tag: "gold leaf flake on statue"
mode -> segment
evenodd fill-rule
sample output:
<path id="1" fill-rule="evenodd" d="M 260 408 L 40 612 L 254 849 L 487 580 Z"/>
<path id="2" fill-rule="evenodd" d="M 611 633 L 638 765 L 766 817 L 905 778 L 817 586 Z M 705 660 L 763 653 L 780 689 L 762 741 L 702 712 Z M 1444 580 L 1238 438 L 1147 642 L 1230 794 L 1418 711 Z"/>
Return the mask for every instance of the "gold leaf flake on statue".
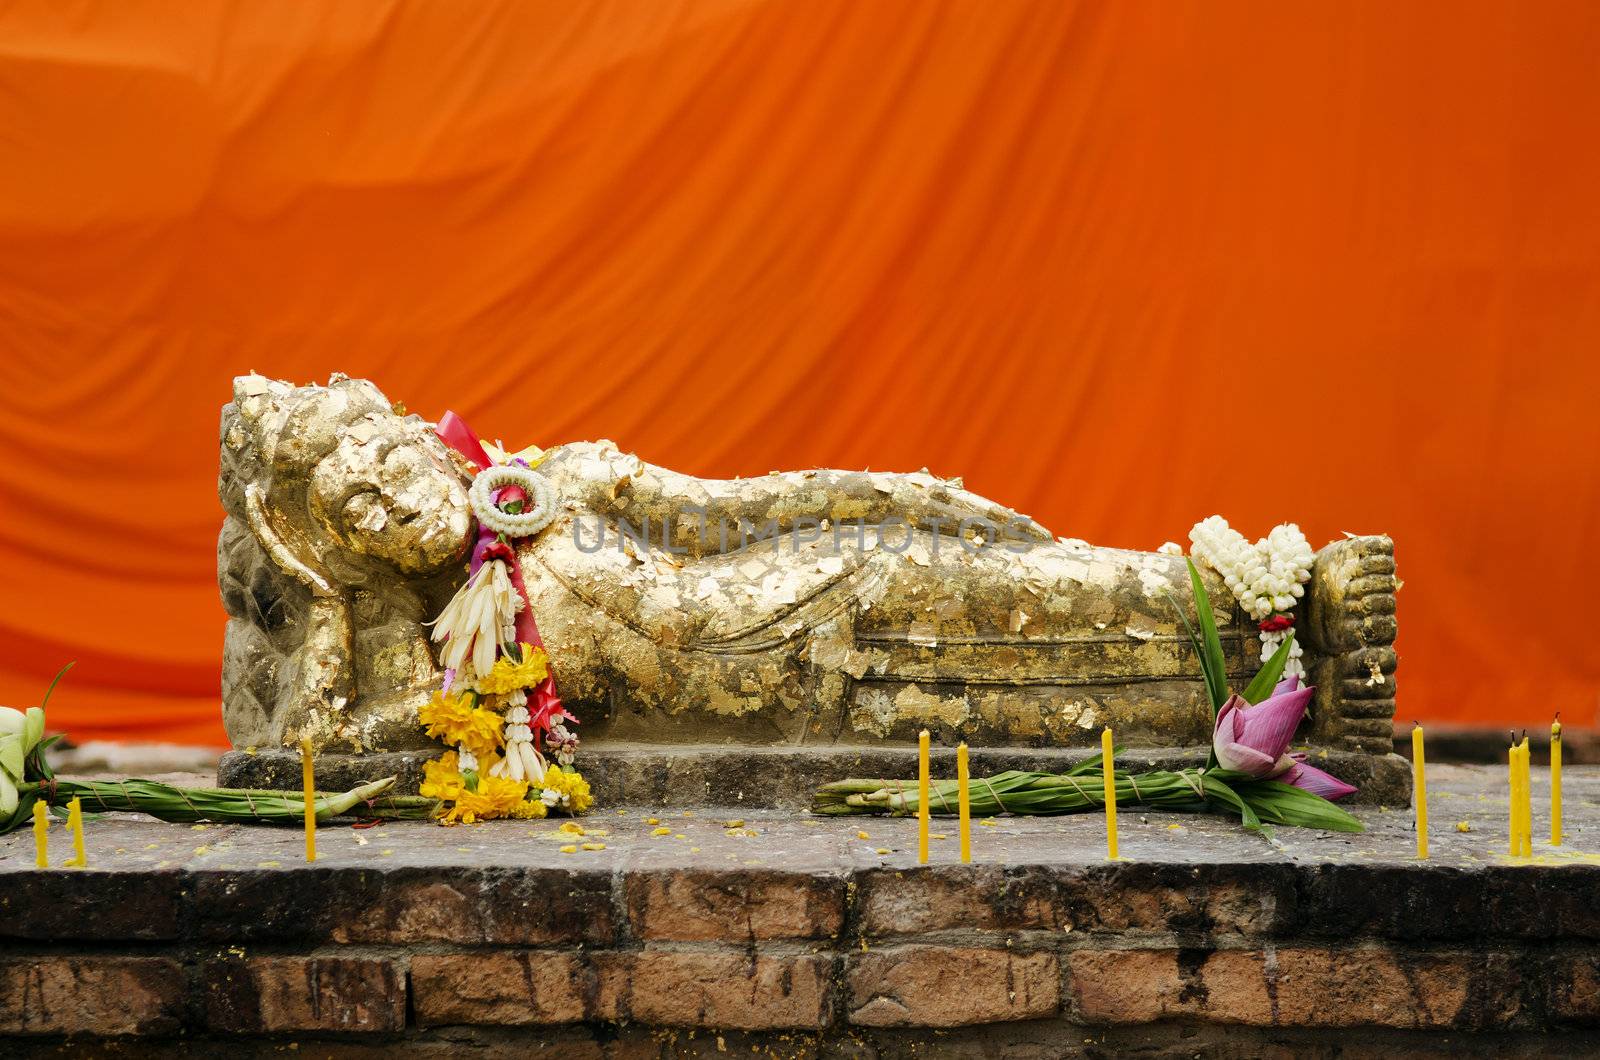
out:
<path id="1" fill-rule="evenodd" d="M 1024 627 L 1028 622 L 1030 617 L 1027 613 L 1019 608 L 1015 608 L 1010 611 L 1008 618 L 1008 626 L 1009 632 L 1016 634 L 1021 633 Z"/>

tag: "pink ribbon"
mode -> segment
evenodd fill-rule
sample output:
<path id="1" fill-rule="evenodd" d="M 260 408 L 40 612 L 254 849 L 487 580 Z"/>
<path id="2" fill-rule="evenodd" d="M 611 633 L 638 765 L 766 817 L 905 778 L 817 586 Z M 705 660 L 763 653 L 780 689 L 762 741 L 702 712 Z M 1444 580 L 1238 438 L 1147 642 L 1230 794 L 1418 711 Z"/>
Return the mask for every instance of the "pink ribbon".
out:
<path id="1" fill-rule="evenodd" d="M 523 604 L 516 618 L 516 640 L 543 649 L 544 644 L 535 620 L 520 563 L 514 549 L 500 540 L 498 533 L 480 523 L 472 554 L 469 574 L 475 574 L 488 559 L 500 559 L 506 562 L 513 585 Z M 466 422 L 452 411 L 447 411 L 436 426 L 436 434 L 480 472 L 494 466 L 479 438 Z M 546 678 L 534 688 L 529 698 L 530 729 L 547 733 L 558 718 L 577 724 L 577 719 L 564 709 L 556 689 L 552 665 Z M 495 492 L 492 502 L 498 504 L 508 490 L 515 486 Z"/>

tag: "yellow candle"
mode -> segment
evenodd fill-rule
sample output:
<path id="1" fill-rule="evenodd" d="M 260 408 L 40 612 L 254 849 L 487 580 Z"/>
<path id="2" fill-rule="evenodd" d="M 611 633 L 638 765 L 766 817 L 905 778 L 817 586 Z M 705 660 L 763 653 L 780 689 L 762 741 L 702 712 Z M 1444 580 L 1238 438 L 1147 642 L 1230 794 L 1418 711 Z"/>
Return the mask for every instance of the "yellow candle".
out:
<path id="1" fill-rule="evenodd" d="M 1413 733 L 1413 756 L 1415 823 L 1417 851 L 1417 858 L 1428 859 L 1428 833 L 1423 730 L 1420 724 L 1414 724 Z"/>
<path id="2" fill-rule="evenodd" d="M 928 864 L 930 857 L 930 733 L 925 729 L 919 733 L 919 797 L 918 806 L 919 828 L 919 863 Z"/>
<path id="3" fill-rule="evenodd" d="M 33 825 L 36 844 L 36 867 L 43 869 L 49 868 L 49 864 L 47 852 L 48 840 L 49 814 L 45 803 L 42 799 L 34 803 L 33 812 Z"/>
<path id="4" fill-rule="evenodd" d="M 1112 730 L 1107 726 L 1102 732 L 1102 758 L 1104 790 L 1105 817 L 1107 836 L 1108 859 L 1116 860 L 1119 856 L 1114 760 L 1114 747 Z"/>
<path id="5" fill-rule="evenodd" d="M 73 835 L 74 857 L 65 864 L 80 867 L 86 867 L 87 863 L 83 831 L 82 811 L 80 798 L 74 797 L 69 804 L 69 812 L 68 825 Z"/>
<path id="6" fill-rule="evenodd" d="M 1528 790 L 1529 778 L 1527 767 L 1527 748 L 1525 740 L 1513 744 L 1512 760 L 1513 764 L 1512 808 L 1512 854 L 1519 857 L 1531 854 L 1530 839 L 1531 823 L 1529 811 L 1530 802 Z"/>
<path id="7" fill-rule="evenodd" d="M 1513 742 L 1508 751 L 1508 777 L 1509 839 L 1508 852 L 1510 856 L 1517 856 L 1520 852 L 1519 821 L 1520 817 L 1518 792 L 1519 784 L 1518 750 L 1513 733 Z"/>
<path id="8" fill-rule="evenodd" d="M 1522 741 L 1521 760 L 1521 797 L 1522 829 L 1521 836 L 1523 856 L 1532 857 L 1531 838 L 1532 824 L 1531 801 L 1531 748 L 1526 734 Z"/>
<path id="9" fill-rule="evenodd" d="M 971 826 L 969 784 L 970 780 L 969 771 L 968 748 L 965 742 L 958 744 L 957 755 L 960 857 L 963 863 L 971 863 Z"/>
<path id="10" fill-rule="evenodd" d="M 304 737 L 300 744 L 302 755 L 305 823 L 305 846 L 306 860 L 310 862 L 316 860 L 316 819 L 313 752 L 310 740 Z"/>
<path id="11" fill-rule="evenodd" d="M 1550 798 L 1551 830 L 1551 846 L 1560 846 L 1562 842 L 1562 797 L 1561 782 L 1562 756 L 1561 727 L 1558 715 L 1551 727 L 1550 762 L 1551 793 Z"/>

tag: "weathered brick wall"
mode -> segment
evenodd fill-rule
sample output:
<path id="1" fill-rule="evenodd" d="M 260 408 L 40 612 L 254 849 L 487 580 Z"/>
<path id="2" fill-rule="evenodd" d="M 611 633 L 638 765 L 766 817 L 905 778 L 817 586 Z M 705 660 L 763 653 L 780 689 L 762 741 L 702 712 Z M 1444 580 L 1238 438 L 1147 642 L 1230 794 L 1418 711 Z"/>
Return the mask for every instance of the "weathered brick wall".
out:
<path id="1" fill-rule="evenodd" d="M 1591 1047 L 1600 1024 L 1600 907 L 1590 866 L 1452 868 L 1270 864 L 1167 865 L 1134 863 L 1102 866 L 950 866 L 815 873 L 744 867 L 628 871 L 414 867 L 11 874 L 0 904 L 0 1030 L 16 1049 L 53 1049 L 63 1036 L 280 1045 L 290 1039 L 353 1043 L 467 1041 L 512 1046 L 512 1034 L 631 1050 L 660 1048 L 662 1028 L 709 1032 L 700 1044 L 743 1030 L 801 1050 L 847 1041 L 892 1053 L 916 1035 L 952 1046 L 983 1026 L 1055 1056 L 1060 1044 L 1182 1027 L 1179 1051 L 1210 1041 L 1288 1041 L 1309 1029 L 1357 1029 L 1401 1041 L 1424 1032 L 1568 1033 L 1571 1046 Z"/>

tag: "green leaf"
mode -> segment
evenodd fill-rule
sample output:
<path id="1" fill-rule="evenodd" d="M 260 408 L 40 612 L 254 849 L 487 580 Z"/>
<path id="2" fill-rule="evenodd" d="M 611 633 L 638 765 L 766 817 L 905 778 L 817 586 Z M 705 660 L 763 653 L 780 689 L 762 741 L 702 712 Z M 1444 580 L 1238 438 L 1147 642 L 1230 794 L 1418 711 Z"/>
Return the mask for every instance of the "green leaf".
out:
<path id="1" fill-rule="evenodd" d="M 1250 705 L 1258 704 L 1267 698 L 1280 679 L 1289 657 L 1290 648 L 1294 640 L 1294 634 L 1292 629 L 1273 654 L 1263 665 L 1241 695 Z"/>
<path id="2" fill-rule="evenodd" d="M 40 709 L 44 709 L 47 705 L 53 691 L 56 686 L 62 678 L 75 664 L 75 660 L 67 662 L 59 671 L 48 687 L 46 692 L 39 705 Z"/>
<path id="3" fill-rule="evenodd" d="M 1204 674 L 1206 664 L 1205 649 L 1203 643 L 1196 633 L 1181 604 L 1169 592 L 1165 594 L 1184 628 L 1185 633 L 1197 660 L 1199 660 Z M 1209 677 L 1208 679 L 1208 699 L 1209 697 Z"/>
<path id="4" fill-rule="evenodd" d="M 1103 752 L 1098 751 L 1072 766 L 1061 775 L 1072 776 L 1079 776 L 1092 773 L 1097 774 L 1103 773 Z M 1121 745 L 1113 745 L 1113 756 L 1121 754 L 1126 748 Z M 1116 769 L 1114 764 L 1114 771 L 1121 772 L 1123 771 Z"/>
<path id="5" fill-rule="evenodd" d="M 1261 832 L 1261 820 L 1252 806 L 1226 783 L 1220 775 L 1225 771 L 1209 770 L 1201 776 L 1202 786 L 1208 797 L 1218 800 L 1233 808 L 1240 813 L 1243 825 L 1247 831 Z"/>
<path id="6" fill-rule="evenodd" d="M 1340 832 L 1364 832 L 1364 824 L 1348 812 L 1319 796 L 1305 790 L 1273 780 L 1256 780 L 1239 785 L 1238 792 L 1262 819 L 1275 823 Z"/>
<path id="7" fill-rule="evenodd" d="M 1198 570 L 1191 559 L 1186 559 L 1194 594 L 1198 620 L 1203 640 L 1203 649 L 1201 661 L 1212 703 L 1212 718 L 1213 722 L 1228 696 L 1226 683 L 1225 662 L 1214 614 L 1209 599 Z"/>

